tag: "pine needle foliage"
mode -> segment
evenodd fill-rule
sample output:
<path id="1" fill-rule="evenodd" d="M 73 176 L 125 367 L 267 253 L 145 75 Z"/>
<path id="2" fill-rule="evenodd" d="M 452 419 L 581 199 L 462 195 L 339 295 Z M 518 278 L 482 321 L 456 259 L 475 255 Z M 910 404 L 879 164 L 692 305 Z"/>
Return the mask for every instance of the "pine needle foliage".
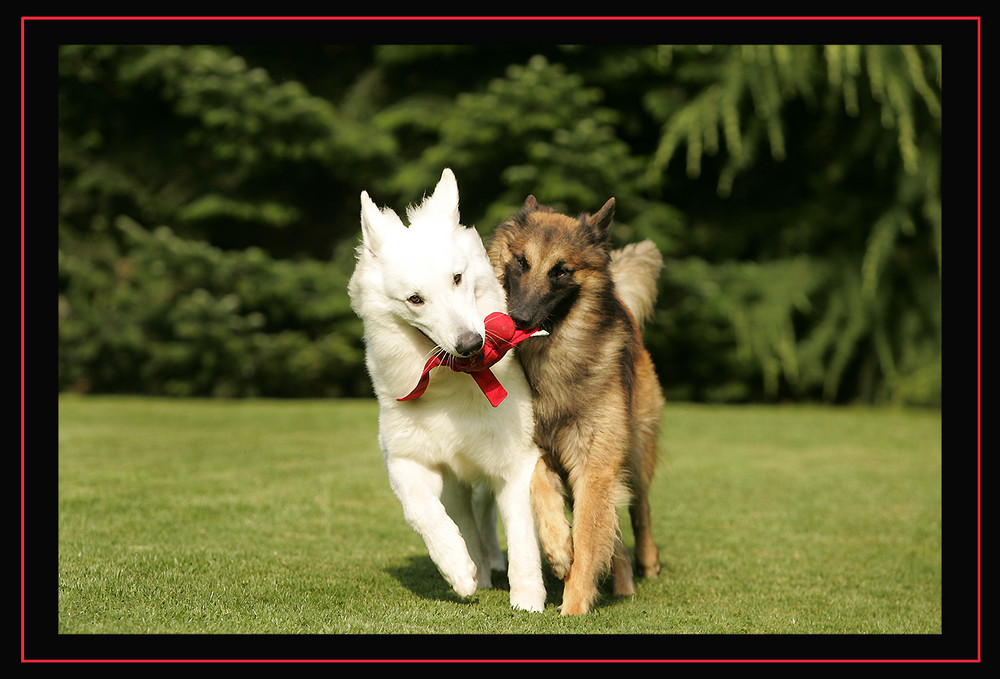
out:
<path id="1" fill-rule="evenodd" d="M 363 395 L 359 326 L 349 312 L 344 287 L 358 233 L 357 202 L 361 189 L 397 208 L 418 200 L 448 165 L 460 178 L 463 220 L 486 236 L 529 195 L 570 214 L 595 209 L 613 195 L 618 205 L 612 236 L 617 244 L 650 237 L 666 257 L 658 312 L 647 328 L 647 341 L 671 398 L 722 401 L 789 400 L 940 403 L 942 234 L 941 172 L 942 60 L 940 45 L 393 45 L 64 45 L 59 58 L 60 379 L 60 389 L 190 394 L 283 395 L 277 375 L 265 389 L 224 366 L 242 365 L 243 376 L 288 370 L 286 385 L 308 385 L 307 392 Z M 187 378 L 177 369 L 169 380 L 140 378 L 134 351 L 155 351 L 198 369 Z M 298 304 L 289 287 L 295 281 L 332 295 L 331 304 L 303 303 L 311 321 L 282 306 Z M 185 335 L 206 313 L 218 323 L 210 370 L 196 360 L 208 335 Z M 314 346 L 312 361 L 277 361 L 239 341 L 220 340 L 222 329 L 288 356 L 310 354 L 299 342 Z M 159 267 L 148 257 L 191 257 L 191 266 Z M 223 272 L 241 270 L 256 283 Z M 164 311 L 158 324 L 149 310 Z"/>
<path id="2" fill-rule="evenodd" d="M 658 47 L 670 85 L 646 94 L 645 105 L 661 123 L 659 141 L 648 168 L 651 183 L 667 182 L 672 161 L 682 162 L 688 179 L 701 178 L 706 157 L 719 156 L 715 192 L 724 199 L 732 196 L 735 183 L 767 162 L 803 165 L 796 156 L 813 144 L 785 120 L 805 109 L 818 136 L 833 129 L 855 129 L 837 135 L 837 144 L 819 147 L 827 156 L 818 160 L 827 181 L 839 182 L 861 162 L 869 162 L 890 179 L 885 193 L 850 224 L 840 224 L 841 215 L 812 214 L 808 228 L 816 235 L 828 230 L 831 244 L 839 231 L 849 229 L 859 238 L 848 248 L 806 250 L 796 254 L 755 252 L 754 261 L 719 261 L 688 288 L 720 309 L 735 333 L 740 355 L 759 364 L 767 396 L 819 391 L 827 401 L 842 399 L 849 368 L 857 381 L 848 388 L 863 399 L 932 403 L 940 398 L 940 265 L 942 257 L 940 184 L 941 46 L 827 45 L 746 45 L 718 47 Z M 771 243 L 792 237 L 797 224 L 769 224 Z M 691 260 L 673 263 L 680 269 L 691 268 Z M 824 206 L 831 211 L 844 208 L 831 201 Z"/>

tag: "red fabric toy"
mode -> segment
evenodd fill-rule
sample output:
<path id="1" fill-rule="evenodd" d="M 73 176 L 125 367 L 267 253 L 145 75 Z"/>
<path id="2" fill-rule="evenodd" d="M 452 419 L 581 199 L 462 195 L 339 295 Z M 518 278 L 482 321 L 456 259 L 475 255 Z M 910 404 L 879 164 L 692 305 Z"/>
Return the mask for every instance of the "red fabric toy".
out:
<path id="1" fill-rule="evenodd" d="M 407 395 L 396 400 L 403 401 L 419 398 L 427 388 L 430 370 L 441 365 L 446 365 L 456 372 L 466 372 L 470 374 L 494 407 L 498 406 L 507 396 L 507 392 L 489 369 L 493 365 L 497 363 L 507 352 L 523 340 L 533 336 L 548 334 L 544 331 L 536 330 L 523 331 L 516 328 L 509 316 L 500 312 L 493 312 L 485 318 L 485 331 L 486 337 L 483 350 L 479 355 L 469 358 L 449 356 L 446 364 L 440 353 L 433 355 L 426 363 L 419 381 L 415 388 Z"/>

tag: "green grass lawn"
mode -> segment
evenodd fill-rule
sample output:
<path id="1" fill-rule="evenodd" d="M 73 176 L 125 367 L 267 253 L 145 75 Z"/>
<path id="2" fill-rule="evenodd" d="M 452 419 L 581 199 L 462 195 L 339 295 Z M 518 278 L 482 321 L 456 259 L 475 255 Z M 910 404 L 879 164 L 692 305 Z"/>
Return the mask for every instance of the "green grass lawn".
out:
<path id="1" fill-rule="evenodd" d="M 404 524 L 400 506 L 389 489 L 376 439 L 377 407 L 373 401 L 239 401 L 61 397 L 58 422 L 58 634 L 118 634 L 761 634 L 938 634 L 942 632 L 941 429 L 940 412 L 858 408 L 666 406 L 663 416 L 660 463 L 652 492 L 654 527 L 664 566 L 658 579 L 639 581 L 636 596 L 620 600 L 607 595 L 591 615 L 563 619 L 557 613 L 561 584 L 549 579 L 549 604 L 542 615 L 512 611 L 502 576 L 498 587 L 461 601 L 438 574 L 418 536 Z"/>

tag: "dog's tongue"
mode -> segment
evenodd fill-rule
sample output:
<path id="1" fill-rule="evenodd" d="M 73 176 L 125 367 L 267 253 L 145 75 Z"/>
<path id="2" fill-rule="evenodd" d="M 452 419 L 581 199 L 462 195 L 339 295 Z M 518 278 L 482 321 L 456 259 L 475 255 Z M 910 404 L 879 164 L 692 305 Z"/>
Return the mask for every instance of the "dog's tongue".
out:
<path id="1" fill-rule="evenodd" d="M 483 350 L 479 355 L 471 358 L 456 358 L 450 362 L 450 367 L 457 372 L 467 372 L 473 377 L 490 402 L 495 407 L 506 398 L 507 392 L 488 368 L 496 363 L 512 348 L 529 337 L 547 335 L 546 331 L 536 329 L 530 330 L 520 330 L 516 328 L 511 318 L 502 312 L 493 312 L 486 317 L 485 322 L 486 338 Z M 418 383 L 410 393 L 396 400 L 403 401 L 419 398 L 427 388 L 430 370 L 443 364 L 442 359 L 437 354 L 428 359 Z"/>

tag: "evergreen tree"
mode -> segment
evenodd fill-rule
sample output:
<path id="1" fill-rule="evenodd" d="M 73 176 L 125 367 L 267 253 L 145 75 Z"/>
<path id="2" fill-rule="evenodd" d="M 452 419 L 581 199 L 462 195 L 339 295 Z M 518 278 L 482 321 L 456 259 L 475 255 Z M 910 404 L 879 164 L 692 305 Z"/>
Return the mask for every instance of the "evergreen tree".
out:
<path id="1" fill-rule="evenodd" d="M 365 188 L 381 203 L 399 206 L 418 200 L 447 165 L 459 176 L 463 220 L 485 236 L 529 194 L 570 213 L 594 209 L 616 196 L 616 243 L 651 237 L 666 256 L 659 309 L 646 338 L 670 397 L 723 401 L 791 398 L 939 403 L 941 379 L 941 47 L 879 45 L 583 46 L 126 46 L 66 45 L 59 49 L 60 389 L 230 395 L 366 394 L 357 319 L 350 313 L 344 287 L 358 233 L 358 194 Z"/>

